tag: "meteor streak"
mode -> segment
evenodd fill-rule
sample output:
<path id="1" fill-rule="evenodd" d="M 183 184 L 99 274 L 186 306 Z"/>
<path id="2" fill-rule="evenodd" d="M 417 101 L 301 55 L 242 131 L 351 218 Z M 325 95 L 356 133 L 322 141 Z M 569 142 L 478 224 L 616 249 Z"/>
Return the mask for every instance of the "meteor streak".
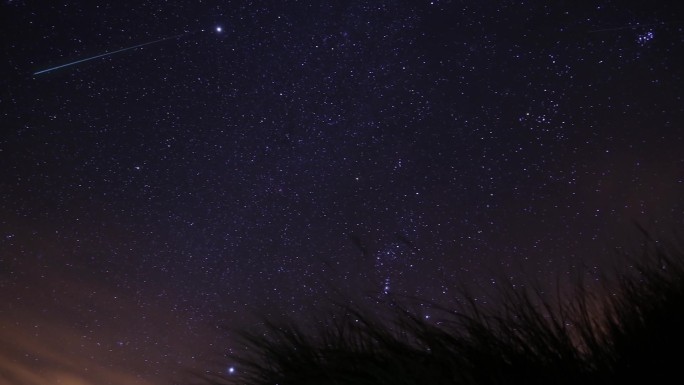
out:
<path id="1" fill-rule="evenodd" d="M 176 39 L 192 32 L 186 32 L 178 35 L 167 37 L 152 41 L 125 48 L 120 49 L 115 51 L 108 52 L 79 60 L 61 65 L 42 70 L 34 73 L 33 76 L 38 75 L 52 71 L 62 68 L 74 65 L 88 61 L 112 55 L 126 51 L 157 43 L 168 40 Z"/>

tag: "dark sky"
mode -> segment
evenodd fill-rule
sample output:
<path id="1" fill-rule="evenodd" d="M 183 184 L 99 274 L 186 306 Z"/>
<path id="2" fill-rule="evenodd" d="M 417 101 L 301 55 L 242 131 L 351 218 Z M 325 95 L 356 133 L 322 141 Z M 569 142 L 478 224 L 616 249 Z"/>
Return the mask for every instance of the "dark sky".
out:
<path id="1" fill-rule="evenodd" d="M 668 231 L 684 225 L 684 14 L 677 1 L 516 2 L 506 1 L 282 1 L 2 1 L 1 12 L 2 48 L 0 102 L 0 384 L 155 385 L 177 380 L 185 367 L 225 371 L 231 362 L 205 363 L 223 349 L 238 348 L 229 334 L 216 333 L 215 324 L 249 327 L 257 314 L 302 318 L 329 301 L 333 292 L 384 297 L 410 295 L 441 303 L 449 302 L 457 285 L 496 288 L 502 278 L 515 284 L 536 279 L 546 283 L 581 269 L 595 275 L 613 263 L 610 251 L 635 239 L 635 221 L 649 228 Z M 35 75 L 40 71 L 152 41 L 158 42 Z"/>

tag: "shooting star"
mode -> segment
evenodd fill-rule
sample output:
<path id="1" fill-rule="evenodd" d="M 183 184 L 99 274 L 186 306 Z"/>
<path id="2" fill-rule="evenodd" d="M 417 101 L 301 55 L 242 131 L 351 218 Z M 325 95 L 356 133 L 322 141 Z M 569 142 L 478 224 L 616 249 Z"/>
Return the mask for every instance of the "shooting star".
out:
<path id="1" fill-rule="evenodd" d="M 33 73 L 34 76 L 42 74 L 56 70 L 100 58 L 113 55 L 119 53 L 150 45 L 164 41 L 170 40 L 177 39 L 183 36 L 193 33 L 194 32 L 186 32 L 173 36 L 167 37 L 144 43 L 129 47 L 124 48 L 114 51 L 108 52 L 79 60 L 61 65 L 54 67 L 49 68 Z"/>

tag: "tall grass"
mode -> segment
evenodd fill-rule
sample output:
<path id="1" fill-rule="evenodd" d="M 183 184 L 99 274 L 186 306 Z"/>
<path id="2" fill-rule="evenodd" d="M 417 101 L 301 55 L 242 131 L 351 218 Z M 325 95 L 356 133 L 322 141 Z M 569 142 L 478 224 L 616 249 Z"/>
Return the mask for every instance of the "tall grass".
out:
<path id="1" fill-rule="evenodd" d="M 294 323 L 268 323 L 260 332 L 243 332 L 242 337 L 247 350 L 233 356 L 240 373 L 238 378 L 209 380 L 213 384 L 224 383 L 297 385 L 318 384 L 334 385 L 351 384 L 589 384 L 656 382 L 669 376 L 680 377 L 684 343 L 684 254 L 681 249 L 660 246 L 651 240 L 643 258 L 632 262 L 632 268 L 619 274 L 599 297 L 578 283 L 574 296 L 550 301 L 534 290 L 509 287 L 502 291 L 498 308 L 485 310 L 466 294 L 462 305 L 452 309 L 435 306 L 442 314 L 440 321 L 425 318 L 396 304 L 387 305 L 390 316 L 379 316 L 377 312 L 346 306 L 318 322 L 318 328 L 304 328 Z"/>

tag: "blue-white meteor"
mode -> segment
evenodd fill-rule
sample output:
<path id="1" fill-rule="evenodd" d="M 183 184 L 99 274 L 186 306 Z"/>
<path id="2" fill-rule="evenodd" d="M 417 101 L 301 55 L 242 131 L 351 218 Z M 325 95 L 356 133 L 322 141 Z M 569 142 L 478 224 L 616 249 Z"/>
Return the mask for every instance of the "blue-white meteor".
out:
<path id="1" fill-rule="evenodd" d="M 175 39 L 188 34 L 192 32 L 187 32 L 185 33 L 152 41 L 121 49 L 115 51 L 109 52 L 86 58 L 72 62 L 42 70 L 34 73 L 33 76 L 38 75 L 59 69 L 92 60 L 116 54 L 122 52 L 157 43 L 168 40 Z"/>

